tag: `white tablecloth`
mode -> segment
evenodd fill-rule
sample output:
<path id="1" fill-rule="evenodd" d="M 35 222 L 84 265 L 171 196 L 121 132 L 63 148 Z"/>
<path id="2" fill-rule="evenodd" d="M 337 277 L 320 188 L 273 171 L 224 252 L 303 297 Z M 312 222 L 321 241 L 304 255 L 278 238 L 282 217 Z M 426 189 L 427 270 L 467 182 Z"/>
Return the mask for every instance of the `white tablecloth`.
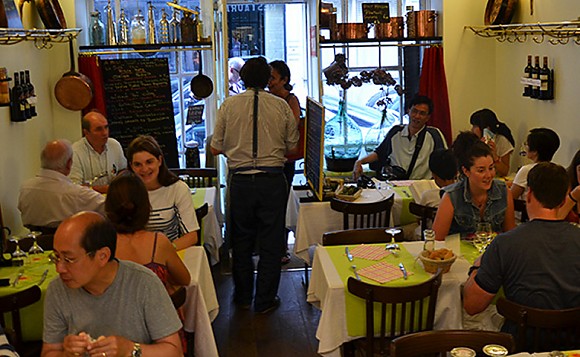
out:
<path id="1" fill-rule="evenodd" d="M 210 260 L 212 265 L 218 263 L 220 259 L 219 249 L 223 243 L 222 226 L 221 222 L 223 221 L 222 215 L 219 209 L 220 206 L 218 200 L 216 187 L 208 187 L 206 188 L 198 188 L 194 194 L 204 194 L 204 202 L 208 204 L 208 214 L 202 219 L 203 227 L 203 238 L 204 246 L 208 251 L 210 255 Z"/>
<path id="2" fill-rule="evenodd" d="M 194 347 L 196 356 L 207 356 L 209 357 L 218 356 L 218 351 L 213 332 L 211 323 L 217 316 L 219 312 L 219 306 L 208 260 L 204 248 L 198 246 L 194 246 L 186 249 L 180 253 L 185 264 L 191 276 L 191 280 L 190 284 L 187 288 L 187 297 L 184 306 L 184 330 L 188 332 L 194 332 Z"/>
<path id="3" fill-rule="evenodd" d="M 329 201 L 300 203 L 299 198 L 305 191 L 298 191 L 291 190 L 288 202 L 286 218 L 286 227 L 295 233 L 294 254 L 310 264 L 311 264 L 308 250 L 310 246 L 322 243 L 322 235 L 326 232 L 342 230 L 343 224 L 343 217 L 342 213 L 331 210 Z M 395 198 L 390 219 L 391 225 L 398 225 L 400 221 L 400 217 L 402 208 L 402 198 L 395 192 L 389 189 L 375 190 L 377 189 L 364 189 L 361 197 L 355 202 L 372 202 L 387 198 L 394 194 Z"/>
<path id="4" fill-rule="evenodd" d="M 322 312 L 316 334 L 319 344 L 318 353 L 324 356 L 340 356 L 340 346 L 345 342 L 363 336 L 349 336 L 347 332 L 345 297 L 345 285 L 336 270 L 326 250 L 318 246 L 314 258 L 310 283 L 308 288 L 307 301 L 320 308 Z M 442 284 L 439 290 L 436 308 L 434 328 L 439 330 L 448 329 L 463 329 L 463 310 L 461 298 L 461 285 L 465 282 L 470 264 L 459 256 L 449 272 L 443 275 Z M 423 248 L 423 242 L 404 242 L 404 247 L 413 255 L 418 255 Z M 455 251 L 459 251 L 455 242 L 437 242 L 435 247 L 440 248 L 446 245 Z M 422 269 L 419 262 L 417 268 Z"/>

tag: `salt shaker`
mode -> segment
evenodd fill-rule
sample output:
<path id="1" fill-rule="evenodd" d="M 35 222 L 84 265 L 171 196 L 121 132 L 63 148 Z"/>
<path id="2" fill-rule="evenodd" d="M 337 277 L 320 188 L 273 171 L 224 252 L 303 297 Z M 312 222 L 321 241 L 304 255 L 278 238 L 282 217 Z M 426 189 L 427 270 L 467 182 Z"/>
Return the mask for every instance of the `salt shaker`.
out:
<path id="1" fill-rule="evenodd" d="M 424 245 L 424 250 L 429 251 L 433 251 L 435 247 L 435 233 L 434 231 L 430 229 L 426 229 L 425 231 L 424 229 L 424 239 L 425 237 Z"/>

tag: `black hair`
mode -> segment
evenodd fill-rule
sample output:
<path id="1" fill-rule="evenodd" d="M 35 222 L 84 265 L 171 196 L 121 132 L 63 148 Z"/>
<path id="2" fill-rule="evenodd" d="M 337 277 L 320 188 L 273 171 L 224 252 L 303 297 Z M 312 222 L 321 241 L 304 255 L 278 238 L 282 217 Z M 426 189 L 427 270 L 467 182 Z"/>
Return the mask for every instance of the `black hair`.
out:
<path id="1" fill-rule="evenodd" d="M 551 209 L 557 208 L 559 206 L 564 202 L 568 191 L 568 176 L 564 167 L 554 163 L 548 162 L 541 162 L 533 167 L 528 174 L 527 181 L 528 186 L 533 195 L 540 203 L 544 208 Z"/>
<path id="2" fill-rule="evenodd" d="M 457 175 L 458 168 L 457 159 L 452 151 L 453 150 L 440 148 L 435 150 L 430 154 L 429 161 L 429 168 L 433 173 L 439 177 L 444 180 L 450 180 L 454 179 Z"/>
<path id="3" fill-rule="evenodd" d="M 81 247 L 88 253 L 93 255 L 96 251 L 105 247 L 109 248 L 111 253 L 109 261 L 113 260 L 115 256 L 117 239 L 117 233 L 112 223 L 102 215 L 99 219 L 89 222 L 86 227 L 80 243 Z"/>
<path id="4" fill-rule="evenodd" d="M 261 56 L 249 59 L 240 70 L 240 76 L 245 84 L 246 88 L 255 88 L 264 89 L 267 85 L 269 81 L 271 74 L 271 68 L 267 61 L 264 57 Z"/>
<path id="5" fill-rule="evenodd" d="M 538 156 L 538 161 L 551 161 L 555 153 L 558 149 L 560 145 L 560 141 L 557 133 L 550 129 L 546 128 L 535 128 L 530 130 L 526 140 L 529 150 L 532 151 L 537 152 Z"/>
<path id="6" fill-rule="evenodd" d="M 472 114 L 470 118 L 470 124 L 479 127 L 482 132 L 486 128 L 490 129 L 493 133 L 502 135 L 515 147 L 515 141 L 510 130 L 507 125 L 499 121 L 496 115 L 492 110 L 486 108 L 477 111 Z"/>
<path id="7" fill-rule="evenodd" d="M 158 180 L 161 185 L 166 187 L 171 185 L 179 180 L 179 178 L 169 170 L 166 164 L 161 147 L 153 137 L 148 135 L 141 135 L 134 139 L 129 145 L 127 149 L 127 157 L 129 170 L 133 172 L 132 165 L 133 157 L 136 153 L 145 151 L 157 158 L 162 157 L 162 162 L 159 169 Z"/>
<path id="8" fill-rule="evenodd" d="M 433 106 L 434 108 L 433 102 L 429 97 L 421 95 L 416 95 L 410 102 L 408 108 L 411 108 L 416 105 L 422 104 L 426 104 L 428 107 L 429 113 L 430 115 L 433 111 Z"/>
<path id="9" fill-rule="evenodd" d="M 577 186 L 579 185 L 578 180 L 577 169 L 576 169 L 579 164 L 580 166 L 580 150 L 578 150 L 574 156 L 571 162 L 569 167 L 567 168 L 567 172 L 569 177 L 570 183 L 570 188 L 573 189 Z"/>
<path id="10" fill-rule="evenodd" d="M 293 87 L 290 83 L 291 76 L 289 67 L 288 66 L 284 61 L 280 60 L 278 60 L 270 62 L 270 67 L 271 65 L 272 69 L 276 70 L 282 79 L 286 78 L 286 82 L 284 86 L 286 90 L 290 91 L 294 88 Z"/>
<path id="11" fill-rule="evenodd" d="M 461 168 L 470 169 L 476 158 L 489 156 L 493 156 L 490 147 L 479 139 L 476 134 L 469 131 L 463 131 L 458 134 L 452 145 L 452 151 L 457 159 L 458 165 L 458 170 L 462 172 Z"/>

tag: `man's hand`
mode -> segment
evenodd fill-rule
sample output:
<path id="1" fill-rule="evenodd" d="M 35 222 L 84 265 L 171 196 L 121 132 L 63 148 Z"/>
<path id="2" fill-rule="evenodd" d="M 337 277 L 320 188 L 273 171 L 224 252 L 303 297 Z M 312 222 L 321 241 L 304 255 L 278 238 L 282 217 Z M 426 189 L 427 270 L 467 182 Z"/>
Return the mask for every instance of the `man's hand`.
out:
<path id="1" fill-rule="evenodd" d="M 353 172 L 353 176 L 354 180 L 357 180 L 361 175 L 363 173 L 362 162 L 361 160 L 357 160 L 354 165 Z"/>
<path id="2" fill-rule="evenodd" d="M 85 354 L 90 343 L 90 336 L 83 332 L 78 335 L 69 335 L 65 336 L 62 347 L 64 351 L 65 356 L 81 356 Z"/>
<path id="3" fill-rule="evenodd" d="M 87 351 L 90 356 L 99 357 L 123 357 L 130 356 L 133 350 L 134 342 L 131 341 L 123 337 L 117 336 L 107 336 L 109 337 L 100 336 L 97 340 L 90 343 L 87 348 Z"/>

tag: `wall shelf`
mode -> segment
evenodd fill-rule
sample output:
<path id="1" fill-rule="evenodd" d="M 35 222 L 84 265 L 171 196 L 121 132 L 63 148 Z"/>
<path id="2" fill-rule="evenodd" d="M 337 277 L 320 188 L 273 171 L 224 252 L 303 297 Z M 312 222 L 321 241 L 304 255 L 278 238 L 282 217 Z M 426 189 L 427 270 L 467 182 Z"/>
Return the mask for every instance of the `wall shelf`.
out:
<path id="1" fill-rule="evenodd" d="M 54 43 L 65 43 L 77 37 L 82 29 L 78 28 L 64 29 L 24 29 L 4 28 L 0 28 L 0 45 L 13 45 L 25 41 L 34 41 L 35 47 L 38 49 L 51 49 Z"/>
<path id="2" fill-rule="evenodd" d="M 384 47 L 402 47 L 425 46 L 430 46 L 436 44 L 440 44 L 442 41 L 442 37 L 426 37 L 424 38 L 402 38 L 380 39 L 363 39 L 341 40 L 325 40 L 327 39 L 320 40 L 320 48 L 346 47 L 377 47 L 375 46 Z"/>
<path id="3" fill-rule="evenodd" d="M 212 42 L 210 41 L 205 41 L 201 42 L 188 43 L 154 44 L 134 44 L 112 45 L 90 46 L 80 46 L 79 49 L 81 55 L 102 55 L 117 54 L 140 53 L 176 52 L 189 51 L 204 51 L 213 49 Z"/>
<path id="4" fill-rule="evenodd" d="M 547 40 L 550 44 L 557 45 L 567 45 L 571 40 L 578 45 L 580 45 L 580 19 L 572 21 L 541 23 L 515 24 L 483 26 L 466 26 L 465 28 L 470 30 L 480 37 L 489 38 L 494 38 L 499 42 L 520 43 L 526 42 L 529 39 L 539 44 Z"/>

